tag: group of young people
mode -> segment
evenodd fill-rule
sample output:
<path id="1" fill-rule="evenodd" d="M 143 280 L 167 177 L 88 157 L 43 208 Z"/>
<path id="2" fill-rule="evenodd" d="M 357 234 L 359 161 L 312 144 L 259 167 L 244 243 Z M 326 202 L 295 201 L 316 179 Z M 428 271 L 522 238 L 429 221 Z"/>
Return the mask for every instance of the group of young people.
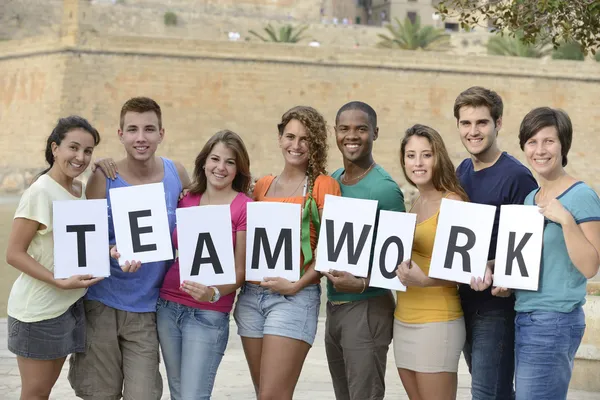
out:
<path id="1" fill-rule="evenodd" d="M 47 141 L 46 160 L 50 165 L 23 194 L 15 215 L 7 252 L 7 262 L 22 272 L 11 290 L 8 307 L 8 349 L 17 355 L 22 384 L 21 399 L 47 399 L 70 353 L 69 380 L 77 396 L 84 399 L 160 399 L 163 391 L 159 365 L 159 350 L 163 356 L 172 399 L 209 399 L 229 337 L 229 315 L 233 311 L 258 400 L 292 399 L 306 357 L 317 334 L 322 275 L 314 269 L 318 230 L 325 194 L 378 201 L 378 210 L 405 211 L 403 194 L 396 182 L 373 158 L 372 148 L 379 135 L 376 112 L 367 104 L 356 101 L 342 105 L 335 117 L 335 136 L 344 167 L 327 175 L 328 136 L 325 118 L 312 107 L 297 106 L 284 113 L 275 133 L 285 165 L 277 175 L 261 177 L 253 186 L 248 152 L 240 135 L 224 129 L 211 137 L 197 155 L 191 180 L 182 164 L 155 154 L 165 134 L 160 107 L 153 99 L 140 97 L 128 100 L 122 107 L 118 135 L 126 154 L 121 160 L 103 159 L 85 186 L 77 178 L 90 164 L 101 136 L 85 119 L 74 116 L 60 119 Z M 472 376 L 472 399 L 566 399 L 575 354 L 585 330 L 584 305 L 587 279 L 596 275 L 600 261 L 600 199 L 590 187 L 564 171 L 572 139 L 572 124 L 566 112 L 542 106 L 530 111 L 522 121 L 518 137 L 524 155 L 538 180 L 515 158 L 499 149 L 497 137 L 502 126 L 503 104 L 499 94 L 481 87 L 472 87 L 459 94 L 453 107 L 459 137 L 470 156 L 455 169 L 440 134 L 429 126 L 413 125 L 399 139 L 399 158 L 406 180 L 420 192 L 410 211 L 418 216 L 412 254 L 395 272 L 407 289 L 395 298 L 389 290 L 369 287 L 369 279 L 334 270 L 324 273 L 327 280 L 325 348 L 336 399 L 357 400 L 384 399 L 387 355 L 391 341 L 399 375 L 410 400 L 456 399 L 458 359 L 463 352 Z M 70 199 L 107 199 L 109 210 L 109 243 L 115 245 L 109 194 L 111 188 L 163 182 L 173 243 L 177 248 L 176 207 L 230 204 L 237 284 L 208 287 L 191 281 L 180 284 L 178 260 L 141 264 L 133 260 L 119 261 L 118 249 L 111 247 L 111 277 L 74 276 L 68 279 L 53 279 L 52 201 Z M 539 291 L 514 291 L 492 286 L 498 218 L 497 214 L 485 277 L 473 278 L 469 286 L 427 277 L 442 198 L 493 205 L 514 204 L 537 205 L 545 220 Z M 253 201 L 276 201 L 302 205 L 301 278 L 295 282 L 273 276 L 256 283 L 245 281 L 246 203 Z"/>

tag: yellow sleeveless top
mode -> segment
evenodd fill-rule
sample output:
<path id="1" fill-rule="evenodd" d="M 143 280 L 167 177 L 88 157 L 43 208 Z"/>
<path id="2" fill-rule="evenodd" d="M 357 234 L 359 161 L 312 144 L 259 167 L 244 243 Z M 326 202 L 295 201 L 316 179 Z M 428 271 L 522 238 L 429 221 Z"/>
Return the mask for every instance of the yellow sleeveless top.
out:
<path id="1" fill-rule="evenodd" d="M 457 287 L 408 287 L 406 292 L 397 291 L 397 304 L 394 315 L 400 322 L 418 324 L 425 323 L 451 321 L 460 318 L 463 314 Z M 438 220 L 439 209 L 434 215 L 416 225 L 412 251 L 412 259 L 428 276 Z"/>

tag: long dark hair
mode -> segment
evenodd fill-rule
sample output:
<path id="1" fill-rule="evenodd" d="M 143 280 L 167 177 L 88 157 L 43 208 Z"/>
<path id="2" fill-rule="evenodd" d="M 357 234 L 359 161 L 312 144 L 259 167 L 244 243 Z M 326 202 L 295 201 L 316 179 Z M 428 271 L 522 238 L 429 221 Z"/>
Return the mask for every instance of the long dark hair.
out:
<path id="1" fill-rule="evenodd" d="M 36 179 L 42 175 L 46 174 L 52 167 L 54 163 L 54 156 L 52 150 L 52 143 L 56 143 L 58 147 L 69 131 L 76 129 L 82 129 L 91 134 L 94 139 L 94 146 L 97 146 L 100 142 L 100 136 L 97 130 L 85 119 L 79 116 L 71 116 L 59 119 L 57 124 L 47 139 L 45 151 L 45 157 L 46 161 L 49 165 L 49 167 L 42 171 L 36 178 Z"/>
<path id="2" fill-rule="evenodd" d="M 432 177 L 432 182 L 435 189 L 440 192 L 450 192 L 456 194 L 465 201 L 469 200 L 467 195 L 456 176 L 454 167 L 441 136 L 436 130 L 427 126 L 417 124 L 407 130 L 401 144 L 400 159 L 404 175 L 408 183 L 416 187 L 415 183 L 410 180 L 406 172 L 405 159 L 405 154 L 406 146 L 411 137 L 416 136 L 426 138 L 430 143 L 432 147 L 434 160 L 434 165 Z"/>

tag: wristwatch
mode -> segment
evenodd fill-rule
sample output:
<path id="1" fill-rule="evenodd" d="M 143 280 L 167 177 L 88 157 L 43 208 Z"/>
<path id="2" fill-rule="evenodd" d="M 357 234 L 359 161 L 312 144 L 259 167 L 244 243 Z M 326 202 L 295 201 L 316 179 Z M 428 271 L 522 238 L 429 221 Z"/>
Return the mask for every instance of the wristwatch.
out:
<path id="1" fill-rule="evenodd" d="M 213 289 L 214 293 L 212 297 L 209 301 L 211 303 L 215 303 L 219 300 L 221 296 L 219 291 L 217 287 L 212 286 L 209 288 Z"/>

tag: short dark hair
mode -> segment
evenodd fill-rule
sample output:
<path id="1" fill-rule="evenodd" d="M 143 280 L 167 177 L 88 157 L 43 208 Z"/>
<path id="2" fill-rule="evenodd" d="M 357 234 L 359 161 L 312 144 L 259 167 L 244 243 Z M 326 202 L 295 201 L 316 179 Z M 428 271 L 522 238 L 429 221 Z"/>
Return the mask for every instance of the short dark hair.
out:
<path id="1" fill-rule="evenodd" d="M 124 123 L 124 118 L 127 112 L 135 112 L 140 113 L 149 112 L 153 112 L 157 115 L 158 121 L 158 125 L 159 129 L 162 129 L 162 116 L 161 109 L 157 102 L 150 98 L 146 97 L 134 97 L 125 102 L 122 107 L 120 115 L 120 128 L 123 129 Z"/>
<path id="2" fill-rule="evenodd" d="M 479 107 L 484 106 L 488 108 L 494 123 L 503 115 L 503 102 L 501 97 L 494 91 L 478 86 L 473 86 L 459 94 L 454 103 L 454 115 L 458 123 L 460 109 L 465 106 L 470 107 Z"/>
<path id="3" fill-rule="evenodd" d="M 377 127 L 377 115 L 374 109 L 369 105 L 363 102 L 357 101 L 354 101 L 347 103 L 341 107 L 338 111 L 336 115 L 335 122 L 337 126 L 339 118 L 344 111 L 353 110 L 358 110 L 362 111 L 367 114 L 370 126 L 371 124 L 374 131 Z"/>
<path id="4" fill-rule="evenodd" d="M 570 149 L 572 142 L 572 135 L 573 133 L 571 119 L 565 111 L 548 107 L 540 107 L 532 110 L 526 115 L 521 123 L 519 133 L 519 143 L 522 150 L 528 140 L 544 128 L 549 127 L 555 127 L 557 131 L 558 137 L 561 145 L 562 165 L 564 167 L 568 164 L 567 155 Z"/>

